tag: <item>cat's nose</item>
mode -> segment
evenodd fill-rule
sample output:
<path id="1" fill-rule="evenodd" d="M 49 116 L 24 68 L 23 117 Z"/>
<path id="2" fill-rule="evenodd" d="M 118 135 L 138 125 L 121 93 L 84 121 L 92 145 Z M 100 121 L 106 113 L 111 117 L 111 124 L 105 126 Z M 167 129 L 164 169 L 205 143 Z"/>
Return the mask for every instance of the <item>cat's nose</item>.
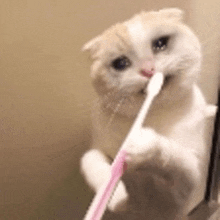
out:
<path id="1" fill-rule="evenodd" d="M 140 73 L 141 75 L 149 78 L 153 76 L 155 72 L 155 65 L 153 60 L 148 60 L 144 62 L 143 63 L 141 66 Z"/>

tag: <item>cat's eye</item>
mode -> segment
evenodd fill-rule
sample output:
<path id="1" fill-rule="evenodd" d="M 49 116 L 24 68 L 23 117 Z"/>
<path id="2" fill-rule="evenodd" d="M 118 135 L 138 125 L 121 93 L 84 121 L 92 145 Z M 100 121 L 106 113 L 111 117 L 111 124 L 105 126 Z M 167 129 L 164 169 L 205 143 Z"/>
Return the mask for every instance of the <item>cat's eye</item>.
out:
<path id="1" fill-rule="evenodd" d="M 118 71 L 122 71 L 126 69 L 131 66 L 131 61 L 126 56 L 123 56 L 119 57 L 112 61 L 112 64 L 111 64 L 114 69 Z"/>
<path id="2" fill-rule="evenodd" d="M 163 51 L 167 48 L 169 39 L 171 37 L 167 36 L 162 36 L 164 37 L 161 37 L 153 41 L 152 46 L 152 47 L 155 53 L 156 52 Z"/>

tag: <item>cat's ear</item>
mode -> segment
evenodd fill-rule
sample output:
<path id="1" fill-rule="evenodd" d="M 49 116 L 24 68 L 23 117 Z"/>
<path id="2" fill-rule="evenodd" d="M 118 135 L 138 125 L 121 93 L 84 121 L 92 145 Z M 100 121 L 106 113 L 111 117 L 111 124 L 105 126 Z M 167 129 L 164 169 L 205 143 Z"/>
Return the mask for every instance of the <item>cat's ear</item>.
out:
<path id="1" fill-rule="evenodd" d="M 92 57 L 94 54 L 98 49 L 100 45 L 101 40 L 101 36 L 99 36 L 95 38 L 86 43 L 82 48 L 83 53 L 85 51 L 91 52 L 90 53 Z"/>
<path id="2" fill-rule="evenodd" d="M 184 13 L 181 9 L 177 8 L 166 8 L 159 11 L 159 13 L 160 13 L 165 17 L 169 19 L 177 20 L 178 21 L 182 21 Z"/>

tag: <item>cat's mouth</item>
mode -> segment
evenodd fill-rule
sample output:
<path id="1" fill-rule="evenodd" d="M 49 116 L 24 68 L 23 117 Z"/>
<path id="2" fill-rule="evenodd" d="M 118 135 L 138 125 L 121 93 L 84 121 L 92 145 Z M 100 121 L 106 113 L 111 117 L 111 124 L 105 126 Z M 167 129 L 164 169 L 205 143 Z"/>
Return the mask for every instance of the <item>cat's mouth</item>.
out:
<path id="1" fill-rule="evenodd" d="M 174 76 L 170 74 L 167 74 L 164 79 L 164 83 L 163 84 L 162 89 L 166 87 L 173 78 Z M 141 89 L 138 93 L 142 95 L 146 95 L 146 87 L 145 87 Z"/>

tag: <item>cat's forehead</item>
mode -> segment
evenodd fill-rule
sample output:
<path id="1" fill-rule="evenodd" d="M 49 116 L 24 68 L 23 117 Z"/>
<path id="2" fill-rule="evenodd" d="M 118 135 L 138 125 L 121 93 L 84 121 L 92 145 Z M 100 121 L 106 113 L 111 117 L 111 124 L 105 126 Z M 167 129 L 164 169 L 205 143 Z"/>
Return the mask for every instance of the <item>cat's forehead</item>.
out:
<path id="1" fill-rule="evenodd" d="M 97 57 L 110 56 L 108 55 L 116 53 L 121 52 L 132 51 L 142 57 L 146 52 L 152 41 L 152 39 L 164 34 L 165 35 L 175 29 L 176 23 L 178 26 L 181 19 L 181 11 L 178 9 L 165 9 L 155 12 L 143 12 L 136 15 L 130 19 L 122 23 L 119 23 L 113 26 L 108 29 L 103 33 L 96 38 L 87 43 L 84 47 L 84 50 L 89 50 L 94 58 Z"/>
<path id="2" fill-rule="evenodd" d="M 167 34 L 172 31 L 173 27 L 172 23 L 168 20 L 169 21 L 164 21 L 163 18 L 157 14 L 145 13 L 141 13 L 122 23 L 116 25 L 107 30 L 103 35 L 103 40 L 105 49 L 109 51 L 113 51 L 117 49 L 126 51 L 127 50 L 131 51 L 132 50 L 136 52 L 136 54 L 142 57 L 146 54 L 146 51 L 151 48 L 148 48 L 151 45 L 147 43 L 150 43 L 154 37 L 158 37 L 157 35 Z M 166 22 L 166 28 L 164 28 L 164 22 Z"/>
<path id="3" fill-rule="evenodd" d="M 131 50 L 132 44 L 132 43 L 128 30 L 127 25 L 126 27 L 125 23 L 117 23 L 117 24 L 106 30 L 101 36 L 100 47 L 101 51 L 106 52 L 109 54 L 114 53 L 120 52 L 125 52 Z"/>
<path id="4" fill-rule="evenodd" d="M 143 16 L 139 15 L 138 15 L 123 24 L 127 27 L 126 28 L 127 34 L 129 38 L 130 44 L 137 54 L 138 55 L 142 58 L 145 54 L 147 50 L 148 49 L 144 47 L 147 47 L 146 41 L 150 38 L 150 34 L 152 31 L 148 24 L 147 23 L 149 22 L 144 22 Z"/>

